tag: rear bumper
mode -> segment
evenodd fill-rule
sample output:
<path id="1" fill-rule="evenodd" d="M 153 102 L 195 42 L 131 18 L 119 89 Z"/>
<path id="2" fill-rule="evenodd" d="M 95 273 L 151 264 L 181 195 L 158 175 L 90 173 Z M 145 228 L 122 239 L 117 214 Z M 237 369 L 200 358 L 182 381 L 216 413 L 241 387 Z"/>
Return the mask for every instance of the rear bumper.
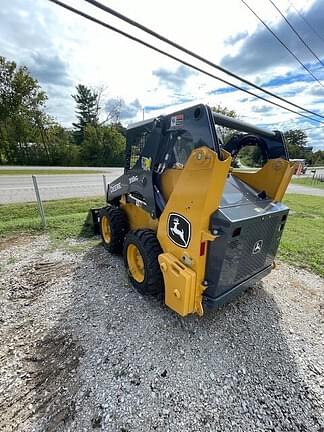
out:
<path id="1" fill-rule="evenodd" d="M 203 305 L 204 309 L 211 309 L 219 307 L 229 302 L 248 288 L 252 285 L 260 280 L 271 272 L 272 266 L 268 266 L 251 277 L 244 281 L 236 285 L 217 297 L 212 297 L 207 295 L 203 295 Z"/>

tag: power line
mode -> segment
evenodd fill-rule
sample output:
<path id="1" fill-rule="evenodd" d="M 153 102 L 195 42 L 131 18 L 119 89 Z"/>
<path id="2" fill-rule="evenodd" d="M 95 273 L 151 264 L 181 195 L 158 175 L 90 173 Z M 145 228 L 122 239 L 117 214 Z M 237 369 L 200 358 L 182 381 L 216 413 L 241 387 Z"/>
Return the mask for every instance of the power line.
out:
<path id="1" fill-rule="evenodd" d="M 295 10 L 300 17 L 308 26 L 314 33 L 316 35 L 324 42 L 324 39 L 311 24 L 304 16 L 294 5 L 291 1 L 290 4 Z"/>
<path id="2" fill-rule="evenodd" d="M 63 8 L 68 10 L 93 22 L 111 30 L 126 37 L 127 38 L 147 47 L 176 61 L 181 63 L 206 75 L 216 79 L 224 83 L 225 84 L 265 101 L 283 109 L 318 123 L 321 123 L 321 121 L 317 119 L 301 113 L 279 104 L 276 102 L 269 100 L 246 89 L 221 78 L 206 71 L 184 60 L 180 59 L 173 55 L 138 38 L 96 18 L 86 13 L 72 7 L 64 3 L 59 0 L 49 0 L 49 1 L 58 5 Z M 322 118 L 324 116 L 314 113 Z"/>
<path id="3" fill-rule="evenodd" d="M 323 87 L 324 87 L 320 80 L 316 77 L 308 67 L 303 63 L 301 61 L 293 52 L 277 35 L 266 23 L 245 1 L 246 0 L 241 0 L 241 1 L 257 18 L 267 29 L 276 39 L 296 60 L 313 78 L 316 81 Z"/>
<path id="4" fill-rule="evenodd" d="M 301 36 L 289 21 L 276 5 L 272 0 L 269 0 L 269 1 L 282 17 L 291 29 L 296 35 L 298 38 L 309 51 L 318 61 L 323 67 L 324 65 L 324 64 L 321 60 L 311 48 L 304 40 Z"/>
<path id="5" fill-rule="evenodd" d="M 132 19 L 127 17 L 119 12 L 103 4 L 96 0 L 83 0 L 98 8 L 143 31 L 158 39 L 195 58 L 238 80 L 248 85 L 273 97 L 304 111 L 322 118 L 324 118 L 324 116 L 313 111 L 307 109 L 284 98 L 264 88 L 253 83 L 242 77 L 214 63 L 194 52 L 184 47 L 177 43 L 170 40 L 164 36 L 141 24 Z"/>

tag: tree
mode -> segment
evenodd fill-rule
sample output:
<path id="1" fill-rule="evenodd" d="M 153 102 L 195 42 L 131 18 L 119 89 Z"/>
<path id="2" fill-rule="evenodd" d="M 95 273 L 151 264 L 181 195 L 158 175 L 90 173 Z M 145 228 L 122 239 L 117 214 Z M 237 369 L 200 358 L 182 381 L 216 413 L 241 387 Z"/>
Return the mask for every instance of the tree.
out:
<path id="1" fill-rule="evenodd" d="M 306 156 L 307 150 L 306 152 L 305 148 L 307 144 L 307 136 L 305 132 L 299 129 L 292 129 L 287 131 L 283 134 L 288 147 L 288 150 L 290 158 L 295 159 L 304 159 Z"/>
<path id="2" fill-rule="evenodd" d="M 85 164 L 92 166 L 122 166 L 124 161 L 125 148 L 126 142 L 125 137 L 113 126 L 106 126 L 96 127 L 89 125 L 84 128 L 84 136 L 85 136 L 81 151 L 81 161 Z"/>
<path id="3" fill-rule="evenodd" d="M 17 68 L 16 62 L 8 61 L 0 55 L 0 163 L 29 163 L 30 143 L 34 141 L 35 136 L 38 132 L 38 119 L 42 117 L 44 107 L 47 97 L 45 93 L 40 87 L 37 81 L 31 77 L 27 68 L 23 67 Z"/>
<path id="4" fill-rule="evenodd" d="M 238 117 L 237 113 L 233 110 L 229 109 L 218 104 L 217 106 L 211 107 L 211 109 L 213 112 L 228 116 L 234 118 L 239 118 Z M 218 128 L 222 136 L 223 140 L 225 144 L 235 133 L 233 130 L 225 127 L 219 126 Z"/>
<path id="5" fill-rule="evenodd" d="M 77 93 L 72 96 L 76 103 L 77 107 L 76 111 L 77 115 L 78 122 L 72 124 L 76 129 L 75 135 L 76 143 L 81 144 L 84 139 L 84 133 L 85 127 L 89 125 L 94 126 L 98 125 L 100 107 L 99 104 L 99 94 L 95 91 L 89 88 L 82 84 L 78 84 L 76 88 Z"/>
<path id="6" fill-rule="evenodd" d="M 312 166 L 323 166 L 324 164 L 324 152 L 323 150 L 319 150 L 313 153 L 312 151 L 310 154 L 307 154 L 307 162 Z"/>

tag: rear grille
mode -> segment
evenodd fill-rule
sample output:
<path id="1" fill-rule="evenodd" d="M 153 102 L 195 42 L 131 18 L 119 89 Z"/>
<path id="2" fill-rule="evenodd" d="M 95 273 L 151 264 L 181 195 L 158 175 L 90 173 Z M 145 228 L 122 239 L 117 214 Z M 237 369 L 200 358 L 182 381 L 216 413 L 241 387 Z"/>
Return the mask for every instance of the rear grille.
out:
<path id="1" fill-rule="evenodd" d="M 242 252 L 239 263 L 237 273 L 235 277 L 235 284 L 251 276 L 271 264 L 273 260 L 273 256 L 276 251 L 276 246 L 279 240 L 279 233 L 278 228 L 281 218 L 280 216 L 270 218 L 254 220 L 244 226 L 239 240 L 243 243 L 242 248 Z M 262 242 L 261 252 L 253 253 L 254 246 L 261 240 Z"/>

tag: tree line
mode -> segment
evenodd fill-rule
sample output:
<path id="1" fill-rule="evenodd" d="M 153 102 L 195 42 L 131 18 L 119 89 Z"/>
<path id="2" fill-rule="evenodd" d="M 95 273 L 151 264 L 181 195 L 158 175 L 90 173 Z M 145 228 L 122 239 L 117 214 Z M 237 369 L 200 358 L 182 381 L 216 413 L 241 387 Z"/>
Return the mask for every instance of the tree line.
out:
<path id="1" fill-rule="evenodd" d="M 38 83 L 30 74 L 26 67 L 17 67 L 16 63 L 0 56 L 0 164 L 21 165 L 53 165 L 76 166 L 123 166 L 125 147 L 125 130 L 119 121 L 117 115 L 112 115 L 104 121 L 99 121 L 101 91 L 91 89 L 81 84 L 76 87 L 76 93 L 72 96 L 76 103 L 76 110 L 77 122 L 73 124 L 73 129 L 65 128 L 49 115 L 45 111 L 47 96 Z"/>
<path id="2" fill-rule="evenodd" d="M 48 97 L 37 81 L 31 75 L 25 66 L 18 67 L 14 61 L 10 61 L 0 56 L 0 164 L 23 165 L 53 165 L 76 166 L 123 166 L 125 147 L 125 129 L 119 121 L 119 114 L 118 99 L 115 105 L 102 121 L 102 108 L 103 88 L 92 89 L 82 84 L 77 85 L 73 96 L 76 106 L 76 121 L 71 129 L 63 127 L 54 118 L 47 114 L 45 110 Z M 307 147 L 307 135 L 302 130 L 296 129 L 284 133 L 291 158 L 302 158 L 312 165 L 324 164 L 324 151 L 311 152 Z M 235 112 L 224 107 L 213 107 L 215 111 L 234 117 L 238 117 Z M 252 159 L 258 156 L 252 152 L 245 157 Z M 229 137 L 231 133 L 224 127 L 223 133 Z"/>

